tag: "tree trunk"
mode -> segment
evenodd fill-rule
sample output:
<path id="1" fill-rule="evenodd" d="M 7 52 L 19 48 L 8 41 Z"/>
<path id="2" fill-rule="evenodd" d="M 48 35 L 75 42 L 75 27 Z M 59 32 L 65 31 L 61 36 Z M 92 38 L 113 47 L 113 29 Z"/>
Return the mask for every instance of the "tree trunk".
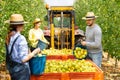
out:
<path id="1" fill-rule="evenodd" d="M 107 60 L 108 62 L 110 58 L 110 54 L 108 52 Z"/>
<path id="2" fill-rule="evenodd" d="M 118 66 L 118 61 L 119 60 L 115 59 L 115 68 L 119 67 Z"/>

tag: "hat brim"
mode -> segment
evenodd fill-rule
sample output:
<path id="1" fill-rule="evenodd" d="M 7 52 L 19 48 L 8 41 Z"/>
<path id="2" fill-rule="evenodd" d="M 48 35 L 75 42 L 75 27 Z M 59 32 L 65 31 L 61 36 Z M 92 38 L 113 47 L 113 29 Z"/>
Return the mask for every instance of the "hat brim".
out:
<path id="1" fill-rule="evenodd" d="M 84 17 L 81 19 L 85 20 L 89 20 L 98 18 L 98 16 L 93 17 L 95 18 L 90 17 L 92 18 L 89 17 L 89 18 Z"/>
<path id="2" fill-rule="evenodd" d="M 33 24 L 40 22 L 41 23 L 43 21 L 35 21 L 37 22 L 33 22 Z"/>
<path id="3" fill-rule="evenodd" d="M 9 21 L 11 20 L 6 20 L 5 23 L 12 24 L 25 24 L 29 22 L 24 21 L 20 21 L 16 22 L 18 21 L 14 22 L 15 21 L 11 22 Z"/>

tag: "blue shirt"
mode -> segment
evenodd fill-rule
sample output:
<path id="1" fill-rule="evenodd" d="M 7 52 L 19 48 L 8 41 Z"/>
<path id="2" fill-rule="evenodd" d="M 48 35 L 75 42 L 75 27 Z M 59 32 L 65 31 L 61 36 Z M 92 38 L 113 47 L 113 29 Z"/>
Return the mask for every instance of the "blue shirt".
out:
<path id="1" fill-rule="evenodd" d="M 11 55 L 12 55 L 12 58 L 15 61 L 20 63 L 22 63 L 22 60 L 28 55 L 28 45 L 27 45 L 27 42 L 24 36 L 22 35 L 18 32 L 15 35 L 11 36 L 9 45 L 8 45 L 8 50 L 10 54 L 10 50 L 11 50 L 12 45 L 17 36 L 19 36 L 14 45 L 14 43 L 13 50 Z M 19 35 L 20 35 L 20 36 Z"/>

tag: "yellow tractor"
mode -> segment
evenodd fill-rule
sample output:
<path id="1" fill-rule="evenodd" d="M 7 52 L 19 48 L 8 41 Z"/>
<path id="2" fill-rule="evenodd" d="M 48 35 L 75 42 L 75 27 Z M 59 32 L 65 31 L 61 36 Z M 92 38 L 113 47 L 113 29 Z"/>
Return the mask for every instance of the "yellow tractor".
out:
<path id="1" fill-rule="evenodd" d="M 47 39 L 50 43 L 50 46 L 48 47 L 55 49 L 61 49 L 65 48 L 70 49 L 74 49 L 75 44 L 78 38 L 81 38 L 79 37 L 84 36 L 83 32 L 82 31 L 77 29 L 76 31 L 75 26 L 75 12 L 73 6 L 74 0 L 71 1 L 73 1 L 72 4 L 67 2 L 66 4 L 63 0 L 56 0 L 56 5 L 54 1 L 53 3 L 49 0 L 45 0 L 49 2 L 46 2 L 47 15 L 48 25 L 48 29 L 44 30 L 44 34 Z M 70 1 L 72 0 L 68 0 Z"/>

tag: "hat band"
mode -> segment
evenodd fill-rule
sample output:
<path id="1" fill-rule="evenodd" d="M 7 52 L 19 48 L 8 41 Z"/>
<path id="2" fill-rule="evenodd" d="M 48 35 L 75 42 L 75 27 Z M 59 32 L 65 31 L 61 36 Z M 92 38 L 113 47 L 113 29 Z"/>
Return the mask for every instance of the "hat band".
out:
<path id="1" fill-rule="evenodd" d="M 85 17 L 88 18 L 95 18 L 95 16 L 87 16 L 89 17 Z"/>
<path id="2" fill-rule="evenodd" d="M 10 21 L 10 23 L 24 23 L 24 21 Z"/>

